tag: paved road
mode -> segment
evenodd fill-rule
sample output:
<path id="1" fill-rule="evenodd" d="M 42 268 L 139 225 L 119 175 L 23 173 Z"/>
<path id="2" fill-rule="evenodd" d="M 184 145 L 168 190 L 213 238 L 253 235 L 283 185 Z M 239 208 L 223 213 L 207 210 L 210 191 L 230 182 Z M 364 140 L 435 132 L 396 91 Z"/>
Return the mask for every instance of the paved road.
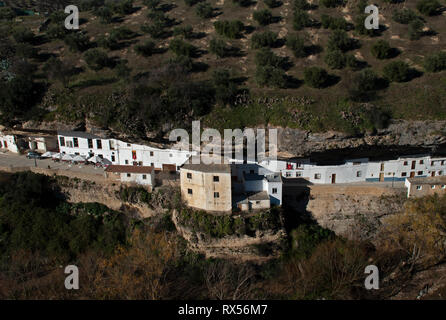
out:
<path id="1" fill-rule="evenodd" d="M 4 153 L 0 151 L 0 166 L 13 167 L 34 167 L 37 163 L 37 167 L 48 169 L 49 165 L 51 169 L 58 169 L 75 172 L 80 172 L 88 174 L 94 174 L 103 176 L 104 169 L 93 165 L 75 165 L 67 163 L 61 162 L 55 162 L 51 159 L 40 159 L 42 160 L 27 159 L 25 155 L 20 155 L 8 152 Z"/>

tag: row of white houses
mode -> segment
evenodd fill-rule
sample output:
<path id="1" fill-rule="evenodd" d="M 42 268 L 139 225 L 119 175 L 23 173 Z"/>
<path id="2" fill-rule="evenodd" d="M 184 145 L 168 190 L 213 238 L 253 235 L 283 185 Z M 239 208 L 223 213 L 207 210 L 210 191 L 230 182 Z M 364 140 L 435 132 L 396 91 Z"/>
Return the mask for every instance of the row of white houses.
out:
<path id="1" fill-rule="evenodd" d="M 446 157 L 436 157 L 428 155 L 415 155 L 411 156 L 402 156 L 397 159 L 381 161 L 372 160 L 365 158 L 347 160 L 340 164 L 332 165 L 325 165 L 313 162 L 309 159 L 267 160 L 252 164 L 258 168 L 255 173 L 262 175 L 274 173 L 279 173 L 285 178 L 301 178 L 316 184 L 348 183 L 361 182 L 394 181 L 403 181 L 407 178 L 422 177 L 434 177 L 446 175 Z M 192 156 L 197 153 L 172 149 L 163 149 L 137 144 L 125 142 L 114 138 L 105 138 L 89 133 L 78 131 L 58 131 L 57 138 L 59 152 L 69 154 L 81 155 L 87 157 L 97 156 L 107 159 L 115 166 L 129 166 L 150 167 L 155 171 L 179 171 L 180 167 Z M 14 152 L 19 152 L 18 138 L 13 135 L 4 135 L 0 133 L 0 149 L 5 149 Z M 36 137 L 32 137 L 28 145 L 45 150 L 40 144 Z M 231 163 L 241 163 L 234 159 Z M 245 173 L 253 174 L 252 169 Z M 243 168 L 243 164 L 238 167 Z"/>
<path id="2" fill-rule="evenodd" d="M 192 153 L 184 151 L 172 149 L 161 149 L 143 145 L 130 143 L 111 138 L 103 138 L 93 134 L 76 131 L 59 131 L 58 135 L 59 149 L 61 153 L 80 155 L 88 157 L 96 156 L 107 159 L 114 165 L 145 166 L 154 168 L 154 170 L 176 171 L 188 160 Z"/>
<path id="3" fill-rule="evenodd" d="M 428 155 L 415 155 L 413 156 L 402 156 L 397 159 L 381 161 L 373 161 L 366 158 L 347 160 L 343 163 L 338 165 L 323 165 L 312 162 L 308 159 L 283 160 L 267 160 L 260 163 L 260 165 L 274 172 L 280 172 L 284 178 L 302 178 L 316 184 L 350 183 L 359 182 L 398 181 L 405 181 L 406 178 L 444 176 L 446 172 L 446 157 L 435 157 Z"/>

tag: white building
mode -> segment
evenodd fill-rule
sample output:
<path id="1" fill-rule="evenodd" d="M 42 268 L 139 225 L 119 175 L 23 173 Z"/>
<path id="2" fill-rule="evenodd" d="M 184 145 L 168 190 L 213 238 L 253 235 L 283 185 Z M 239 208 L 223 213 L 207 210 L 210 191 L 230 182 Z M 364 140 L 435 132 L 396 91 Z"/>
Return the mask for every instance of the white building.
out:
<path id="1" fill-rule="evenodd" d="M 272 171 L 280 172 L 283 177 L 288 178 L 303 178 L 312 183 L 319 184 L 342 183 L 390 181 L 403 181 L 409 177 L 415 177 L 440 176 L 445 175 L 446 169 L 446 157 L 432 157 L 428 155 L 417 155 L 413 156 L 404 156 L 394 160 L 376 161 L 371 161 L 367 158 L 347 160 L 339 165 L 322 165 L 312 162 L 308 159 L 282 160 L 268 160 L 259 164 Z"/>
<path id="2" fill-rule="evenodd" d="M 0 132 L 0 149 L 4 149 L 14 153 L 19 153 L 20 149 L 19 148 L 18 142 L 16 136 L 12 135 L 4 135 L 4 134 Z"/>
<path id="3" fill-rule="evenodd" d="M 148 146 L 124 142 L 117 140 L 117 147 L 119 151 L 119 165 L 133 165 L 148 166 L 152 167 L 156 170 L 171 171 L 179 171 L 179 167 L 183 165 L 194 153 L 186 151 L 171 149 L 160 149 Z"/>
<path id="4" fill-rule="evenodd" d="M 117 147 L 117 140 L 113 139 L 104 138 L 88 133 L 77 131 L 60 131 L 58 134 L 59 151 L 62 153 L 80 155 L 87 157 L 98 156 L 106 159 L 110 161 L 114 164 L 119 164 L 119 157 Z"/>
<path id="5" fill-rule="evenodd" d="M 30 136 L 27 138 L 29 150 L 36 151 L 44 153 L 48 151 L 57 151 L 58 149 L 58 144 L 57 139 L 53 136 Z"/>
<path id="6" fill-rule="evenodd" d="M 119 181 L 123 183 L 143 185 L 151 190 L 155 185 L 155 173 L 153 167 L 137 166 L 109 165 L 105 170 L 106 177 L 112 180 Z"/>

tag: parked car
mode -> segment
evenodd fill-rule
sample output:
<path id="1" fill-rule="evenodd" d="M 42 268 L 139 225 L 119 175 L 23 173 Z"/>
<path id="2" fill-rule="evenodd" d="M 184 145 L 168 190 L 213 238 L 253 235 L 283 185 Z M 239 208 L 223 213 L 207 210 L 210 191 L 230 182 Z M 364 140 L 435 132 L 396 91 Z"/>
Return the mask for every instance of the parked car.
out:
<path id="1" fill-rule="evenodd" d="M 35 152 L 28 152 L 26 156 L 29 159 L 41 159 L 41 155 Z"/>

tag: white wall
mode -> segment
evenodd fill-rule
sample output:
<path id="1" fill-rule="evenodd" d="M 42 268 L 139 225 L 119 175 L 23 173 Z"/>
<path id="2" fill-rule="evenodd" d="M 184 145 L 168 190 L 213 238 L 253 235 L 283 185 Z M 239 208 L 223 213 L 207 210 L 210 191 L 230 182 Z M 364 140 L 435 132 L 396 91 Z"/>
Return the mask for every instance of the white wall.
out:
<path id="1" fill-rule="evenodd" d="M 19 153 L 19 149 L 17 143 L 16 144 L 16 139 L 14 136 L 10 135 L 4 135 L 0 134 L 0 136 L 1 148 L 6 149 L 13 153 Z M 6 148 L 5 147 L 5 141 L 7 146 Z"/>
<path id="2" fill-rule="evenodd" d="M 59 149 L 61 153 L 72 154 L 77 154 L 88 157 L 92 154 L 96 156 L 100 156 L 101 155 L 106 159 L 110 161 L 114 164 L 119 164 L 119 157 L 115 139 L 92 139 L 93 144 L 91 149 L 88 145 L 88 139 L 79 137 L 67 136 L 58 135 L 58 139 Z M 78 138 L 78 147 L 74 147 L 74 138 Z M 61 146 L 60 138 L 63 137 L 65 141 L 65 146 Z M 97 141 L 100 140 L 102 144 L 102 148 L 98 149 Z"/>
<path id="3" fill-rule="evenodd" d="M 152 174 L 146 173 L 148 174 L 134 173 L 130 173 L 130 177 L 127 176 L 127 173 L 122 173 L 120 174 L 121 182 L 134 183 L 147 186 L 154 186 L 155 180 L 155 176 L 152 172 Z M 146 175 L 146 179 L 143 179 L 143 175 Z"/>

